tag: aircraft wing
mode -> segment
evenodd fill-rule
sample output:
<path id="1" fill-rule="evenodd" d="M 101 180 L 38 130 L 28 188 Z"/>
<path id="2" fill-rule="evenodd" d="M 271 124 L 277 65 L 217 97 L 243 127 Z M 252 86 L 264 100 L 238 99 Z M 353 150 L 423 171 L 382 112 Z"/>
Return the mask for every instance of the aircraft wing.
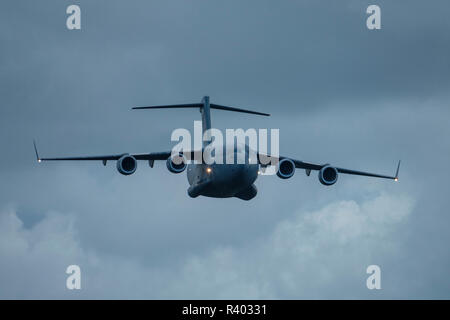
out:
<path id="1" fill-rule="evenodd" d="M 399 160 L 397 168 L 396 173 L 394 176 L 384 175 L 373 173 L 367 172 L 348 169 L 337 167 L 336 168 L 339 173 L 347 174 L 364 176 L 382 178 L 391 179 L 395 180 L 398 179 L 398 173 L 400 165 L 400 161 Z M 291 159 L 294 163 L 296 168 L 298 168 L 308 170 L 319 170 L 323 167 L 327 165 L 321 165 L 305 162 L 299 160 Z"/>
<path id="2" fill-rule="evenodd" d="M 147 153 L 131 154 L 127 153 L 107 155 L 83 156 L 59 157 L 40 157 L 37 150 L 36 144 L 33 140 L 35 153 L 38 162 L 47 161 L 86 161 L 93 160 L 91 161 L 101 160 L 105 166 L 108 160 L 117 160 L 123 156 L 128 155 L 133 156 L 137 160 L 144 160 L 149 161 L 151 167 L 153 167 L 153 162 L 156 160 L 166 160 L 170 157 L 172 153 L 171 151 L 155 152 Z M 199 151 L 180 151 L 180 154 L 183 154 L 187 160 L 196 159 L 196 156 L 201 158 L 203 152 Z"/>
<path id="3" fill-rule="evenodd" d="M 398 163 L 396 172 L 394 176 L 386 175 L 349 169 L 341 168 L 339 167 L 335 167 L 338 172 L 340 173 L 354 175 L 373 177 L 389 179 L 398 180 L 398 176 L 401 160 Z M 324 167 L 330 164 L 316 164 L 302 161 L 286 157 L 280 156 L 279 159 L 275 159 L 274 163 L 277 163 L 283 159 L 287 159 L 291 160 L 295 164 L 295 168 L 301 169 L 305 169 L 308 176 L 312 170 L 320 170 Z M 258 154 L 259 163 L 262 164 L 261 159 L 266 156 L 266 163 L 268 158 L 269 160 L 271 156 Z"/>
<path id="4" fill-rule="evenodd" d="M 149 153 L 133 154 L 124 153 L 122 154 L 105 155 L 87 156 L 82 156 L 60 157 L 45 157 L 41 158 L 38 153 L 37 148 L 34 141 L 34 146 L 36 157 L 38 162 L 45 161 L 80 161 L 99 160 L 103 161 L 103 164 L 106 164 L 106 161 L 111 160 L 117 160 L 125 155 L 129 155 L 133 156 L 137 160 L 146 160 L 150 161 L 161 160 L 165 160 L 170 157 L 171 153 L 170 151 Z"/>

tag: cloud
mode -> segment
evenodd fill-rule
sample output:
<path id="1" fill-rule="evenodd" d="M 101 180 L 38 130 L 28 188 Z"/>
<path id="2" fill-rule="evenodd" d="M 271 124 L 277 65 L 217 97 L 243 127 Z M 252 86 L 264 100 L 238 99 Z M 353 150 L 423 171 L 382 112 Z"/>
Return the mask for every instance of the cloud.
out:
<path id="1" fill-rule="evenodd" d="M 271 232 L 242 246 L 218 246 L 201 254 L 191 255 L 171 265 L 143 265 L 136 259 L 96 252 L 83 248 L 78 240 L 74 215 L 48 213 L 39 223 L 27 229 L 12 208 L 0 212 L 0 255 L 3 261 L 0 267 L 0 297 L 5 298 L 23 297 L 28 298 L 183 298 L 191 299 L 204 298 L 306 298 L 323 296 L 333 298 L 346 298 L 364 294 L 365 278 L 365 268 L 370 264 L 378 264 L 382 266 L 384 261 L 395 256 L 402 244 L 392 239 L 397 226 L 405 222 L 414 207 L 414 200 L 407 196 L 381 194 L 376 197 L 360 203 L 353 201 L 339 201 L 310 212 L 299 211 L 274 226 Z M 82 290 L 76 292 L 65 289 L 65 270 L 69 264 L 79 264 L 82 271 Z M 18 273 L 20 277 L 11 276 Z"/>
<path id="2" fill-rule="evenodd" d="M 3 1 L 0 13 L 0 100 L 0 146 L 0 208 L 11 208 L 2 210 L 0 266 L 0 295 L 11 297 L 131 297 L 140 298 L 163 297 L 365 297 L 448 298 L 450 285 L 449 216 L 446 210 L 450 205 L 447 183 L 450 173 L 445 167 L 450 155 L 448 140 L 450 54 L 448 0 L 436 0 L 432 9 L 426 1 L 378 1 L 382 11 L 382 29 L 374 33 L 365 27 L 366 9 L 370 1 L 349 0 L 344 3 L 333 1 L 195 1 L 79 1 L 82 11 L 82 32 L 67 31 L 65 24 L 67 3 L 58 1 Z M 397 159 L 403 159 L 399 183 L 340 174 L 338 185 L 324 189 L 314 173 L 308 178 L 300 169 L 291 180 L 281 181 L 276 177 L 260 177 L 257 182 L 258 196 L 249 203 L 234 199 L 188 198 L 186 175 L 170 175 L 160 162 L 152 170 L 143 161 L 134 176 L 120 177 L 111 161 L 105 168 L 99 163 L 36 163 L 31 140 L 37 139 L 41 156 L 87 155 L 170 150 L 170 132 L 177 127 L 191 128 L 200 113 L 187 111 L 135 113 L 128 110 L 135 105 L 195 102 L 207 93 L 214 102 L 269 112 L 273 117 L 253 117 L 217 111 L 212 114 L 213 127 L 280 128 L 280 151 L 288 157 L 392 175 Z M 83 273 L 83 291 L 73 293 L 65 289 L 66 265 L 79 263 Z M 383 269 L 383 291 L 367 292 L 365 266 L 378 263 Z M 400 209 L 413 198 L 414 212 Z"/>
<path id="3" fill-rule="evenodd" d="M 292 217 L 279 223 L 268 236 L 257 240 L 242 248 L 218 248 L 206 257 L 196 257 L 189 260 L 183 268 L 184 279 L 189 279 L 190 286 L 177 288 L 174 292 L 182 292 L 188 288 L 196 288 L 194 297 L 199 298 L 213 297 L 220 298 L 309 298 L 313 297 L 346 298 L 363 294 L 366 276 L 364 274 L 366 267 L 371 264 L 382 264 L 385 259 L 391 259 L 398 251 L 401 245 L 392 240 L 397 225 L 403 223 L 413 211 L 414 201 L 410 197 L 382 194 L 377 197 L 361 203 L 353 201 L 339 201 L 312 212 L 298 212 Z M 189 296 L 193 292 L 185 291 L 184 295 Z M 350 286 L 352 290 L 343 290 Z"/>
<path id="4" fill-rule="evenodd" d="M 64 285 L 65 271 L 66 267 L 81 258 L 85 259 L 84 254 L 75 238 L 75 231 L 72 217 L 50 212 L 42 220 L 30 229 L 25 228 L 23 224 L 13 209 L 7 209 L 0 212 L 0 255 L 2 259 L 0 270 L 0 281 L 1 285 L 0 298 L 31 298 L 58 297 Z"/>

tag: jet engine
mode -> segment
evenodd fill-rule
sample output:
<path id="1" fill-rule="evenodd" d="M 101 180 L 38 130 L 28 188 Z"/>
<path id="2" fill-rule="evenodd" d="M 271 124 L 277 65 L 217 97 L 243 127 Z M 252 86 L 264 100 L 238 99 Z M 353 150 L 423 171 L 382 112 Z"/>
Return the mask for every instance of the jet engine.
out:
<path id="1" fill-rule="evenodd" d="M 129 175 L 133 174 L 136 170 L 137 166 L 137 161 L 133 156 L 129 155 L 124 155 L 118 159 L 117 162 L 117 169 L 121 174 L 125 175 Z"/>
<path id="2" fill-rule="evenodd" d="M 177 158 L 177 156 L 173 157 L 174 156 L 169 157 L 166 162 L 166 165 L 169 171 L 173 173 L 179 173 L 183 172 L 186 168 L 187 167 L 186 160 L 184 156 L 180 154 Z"/>
<path id="3" fill-rule="evenodd" d="M 279 161 L 278 166 L 277 176 L 283 179 L 287 179 L 292 177 L 294 175 L 295 171 L 295 163 L 290 159 L 281 159 L 283 160 Z"/>
<path id="4" fill-rule="evenodd" d="M 327 165 L 325 166 L 319 170 L 319 175 L 318 173 L 320 183 L 324 185 L 328 186 L 332 185 L 336 183 L 338 178 L 338 170 L 334 167 Z"/>

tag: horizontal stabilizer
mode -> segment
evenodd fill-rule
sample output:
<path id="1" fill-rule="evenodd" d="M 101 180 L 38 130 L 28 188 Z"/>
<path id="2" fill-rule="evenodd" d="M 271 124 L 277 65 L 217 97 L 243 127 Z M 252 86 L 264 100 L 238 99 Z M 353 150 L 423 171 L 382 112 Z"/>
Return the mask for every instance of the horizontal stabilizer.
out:
<path id="1" fill-rule="evenodd" d="M 185 104 L 167 105 L 153 106 L 135 107 L 131 108 L 136 110 L 143 109 L 165 109 L 184 108 L 198 108 L 202 107 L 202 104 L 196 103 L 192 104 Z"/>
<path id="2" fill-rule="evenodd" d="M 131 108 L 135 110 L 146 109 L 166 109 L 187 108 L 202 108 L 203 104 L 198 103 L 195 103 L 191 104 L 184 104 L 168 105 L 152 106 L 136 107 Z M 220 105 L 214 104 L 210 104 L 210 108 L 213 109 L 223 110 L 237 112 L 252 114 L 266 116 L 270 116 L 270 114 L 255 111 Z"/>
<path id="3" fill-rule="evenodd" d="M 245 113 L 260 115 L 265 116 L 270 116 L 270 114 L 260 112 L 249 110 L 232 107 L 225 106 L 214 104 L 210 104 L 210 108 L 212 109 L 216 109 L 230 111 Z"/>

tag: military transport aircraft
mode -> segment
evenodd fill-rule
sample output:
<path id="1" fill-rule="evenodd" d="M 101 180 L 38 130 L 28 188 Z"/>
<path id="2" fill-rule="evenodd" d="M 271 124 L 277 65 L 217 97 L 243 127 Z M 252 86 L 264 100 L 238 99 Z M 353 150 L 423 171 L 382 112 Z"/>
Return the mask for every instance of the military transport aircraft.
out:
<path id="1" fill-rule="evenodd" d="M 190 186 L 187 191 L 189 196 L 194 198 L 200 195 L 208 197 L 222 198 L 235 197 L 245 200 L 249 200 L 255 197 L 258 191 L 254 184 L 260 171 L 260 166 L 264 167 L 268 162 L 261 162 L 262 156 L 269 156 L 257 153 L 257 163 L 231 164 L 207 164 L 202 161 L 198 163 L 188 163 L 186 159 L 187 151 L 179 155 L 182 161 L 175 159 L 171 151 L 136 154 L 130 154 L 126 153 L 111 155 L 52 158 L 41 158 L 38 153 L 35 142 L 34 147 L 38 162 L 45 161 L 74 160 L 101 160 L 105 166 L 108 160 L 117 161 L 117 170 L 124 175 L 132 175 L 136 170 L 138 160 L 146 160 L 152 168 L 155 160 L 161 160 L 166 161 L 166 166 L 171 173 L 181 173 L 187 169 L 187 178 Z M 339 173 L 390 179 L 397 181 L 400 164 L 399 160 L 395 176 L 383 175 L 335 167 L 328 164 L 317 164 L 305 162 L 280 155 L 276 161 L 277 176 L 283 179 L 291 178 L 294 174 L 296 169 L 304 169 L 308 177 L 313 169 L 318 171 L 318 177 L 321 184 L 328 186 L 336 184 Z M 270 116 L 269 114 L 210 103 L 209 96 L 204 96 L 200 103 L 141 107 L 134 107 L 133 109 L 193 108 L 199 108 L 202 116 L 202 125 L 203 133 L 211 127 L 210 109 L 215 109 L 246 113 L 266 116 Z M 248 159 L 249 149 L 247 145 L 238 145 L 233 148 L 235 155 L 243 152 Z M 198 152 L 192 150 L 189 159 L 193 159 L 192 153 Z M 202 145 L 204 149 L 208 141 Z"/>

